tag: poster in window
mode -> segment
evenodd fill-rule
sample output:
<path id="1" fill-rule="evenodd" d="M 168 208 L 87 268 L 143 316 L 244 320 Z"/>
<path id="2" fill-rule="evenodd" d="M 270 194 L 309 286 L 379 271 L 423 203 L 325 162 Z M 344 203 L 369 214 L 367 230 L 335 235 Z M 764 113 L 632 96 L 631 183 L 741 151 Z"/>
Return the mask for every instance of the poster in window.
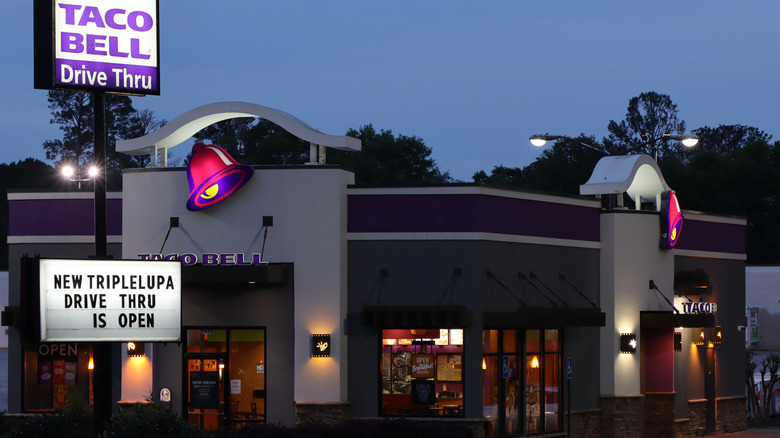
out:
<path id="1" fill-rule="evenodd" d="M 39 362 L 39 383 L 48 385 L 53 383 L 52 378 L 53 374 L 52 365 L 50 361 L 46 361 L 44 362 Z"/>
<path id="2" fill-rule="evenodd" d="M 411 382 L 412 396 L 412 405 L 431 405 L 435 403 L 435 381 L 431 380 L 414 380 Z"/>
<path id="3" fill-rule="evenodd" d="M 436 359 L 437 381 L 445 381 L 458 382 L 462 380 L 462 355 L 458 354 L 438 354 Z"/>
<path id="4" fill-rule="evenodd" d="M 217 409 L 219 404 L 218 395 L 218 372 L 214 371 L 190 371 L 190 400 L 189 407 L 192 409 Z"/>
<path id="5" fill-rule="evenodd" d="M 64 381 L 65 385 L 76 385 L 77 367 L 77 362 L 66 362 L 65 365 Z"/>
<path id="6" fill-rule="evenodd" d="M 435 375 L 435 370 L 434 355 L 429 353 L 424 353 L 420 354 L 412 354 L 412 378 L 433 378 Z"/>

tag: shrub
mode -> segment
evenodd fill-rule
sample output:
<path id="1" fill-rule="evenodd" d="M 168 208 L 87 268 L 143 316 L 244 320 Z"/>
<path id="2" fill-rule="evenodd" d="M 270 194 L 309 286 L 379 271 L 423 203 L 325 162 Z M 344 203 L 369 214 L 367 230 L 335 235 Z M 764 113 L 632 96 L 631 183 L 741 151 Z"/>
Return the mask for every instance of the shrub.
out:
<path id="1" fill-rule="evenodd" d="M 78 393 L 71 393 L 68 398 L 68 408 L 50 413 L 41 414 L 29 417 L 21 421 L 4 436 L 10 438 L 35 438 L 46 437 L 69 438 L 93 438 L 93 413 Z"/>
<path id="2" fill-rule="evenodd" d="M 109 420 L 105 430 L 101 436 L 105 438 L 167 438 L 171 437 L 192 438 L 200 438 L 204 435 L 199 431 L 193 425 L 181 418 L 177 412 L 168 409 L 159 402 L 138 403 L 133 409 L 124 410 L 112 416 Z"/>

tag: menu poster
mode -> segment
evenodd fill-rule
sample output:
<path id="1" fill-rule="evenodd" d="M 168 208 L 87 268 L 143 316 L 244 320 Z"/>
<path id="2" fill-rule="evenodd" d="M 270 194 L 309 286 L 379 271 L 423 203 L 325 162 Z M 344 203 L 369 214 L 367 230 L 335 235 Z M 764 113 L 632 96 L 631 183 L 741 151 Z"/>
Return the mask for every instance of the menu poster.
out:
<path id="1" fill-rule="evenodd" d="M 430 405 L 435 404 L 435 381 L 431 380 L 414 380 L 411 382 L 412 400 L 412 405 Z"/>
<path id="2" fill-rule="evenodd" d="M 219 404 L 218 395 L 218 380 L 219 382 L 218 372 L 214 371 L 190 371 L 190 400 L 189 407 L 192 409 L 217 409 Z"/>
<path id="3" fill-rule="evenodd" d="M 435 368 L 434 355 L 426 353 L 424 354 L 412 354 L 412 378 L 433 378 L 435 374 Z"/>
<path id="4" fill-rule="evenodd" d="M 458 354 L 438 354 L 436 366 L 437 374 L 437 381 L 448 381 L 457 382 L 462 380 L 462 355 Z"/>
<path id="5" fill-rule="evenodd" d="M 67 385 L 76 385 L 77 367 L 77 362 L 66 362 L 65 364 L 64 383 Z"/>
<path id="6" fill-rule="evenodd" d="M 46 361 L 44 362 L 39 362 L 39 384 L 52 384 L 52 365 L 50 361 Z"/>
<path id="7" fill-rule="evenodd" d="M 53 362 L 53 384 L 65 384 L 65 359 L 54 359 Z"/>

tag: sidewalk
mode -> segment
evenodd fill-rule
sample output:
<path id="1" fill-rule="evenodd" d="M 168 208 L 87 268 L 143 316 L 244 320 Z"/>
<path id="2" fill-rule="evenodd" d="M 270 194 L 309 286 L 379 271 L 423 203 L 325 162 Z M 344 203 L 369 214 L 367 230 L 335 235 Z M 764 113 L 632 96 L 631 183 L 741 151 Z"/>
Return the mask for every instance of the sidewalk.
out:
<path id="1" fill-rule="evenodd" d="M 717 436 L 721 436 L 729 438 L 759 438 L 776 437 L 780 437 L 780 429 L 772 428 L 767 429 L 752 429 L 731 433 L 717 434 Z"/>

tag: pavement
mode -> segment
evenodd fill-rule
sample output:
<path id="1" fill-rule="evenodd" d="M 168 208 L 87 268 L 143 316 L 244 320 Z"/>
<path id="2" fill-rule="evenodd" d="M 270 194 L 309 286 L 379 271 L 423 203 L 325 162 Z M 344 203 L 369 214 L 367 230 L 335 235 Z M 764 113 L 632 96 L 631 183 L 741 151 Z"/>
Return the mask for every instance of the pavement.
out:
<path id="1" fill-rule="evenodd" d="M 766 429 L 750 429 L 743 431 L 735 432 L 731 433 L 717 434 L 717 436 L 721 436 L 725 438 L 759 438 L 776 437 L 780 437 L 780 429 L 772 428 Z"/>

